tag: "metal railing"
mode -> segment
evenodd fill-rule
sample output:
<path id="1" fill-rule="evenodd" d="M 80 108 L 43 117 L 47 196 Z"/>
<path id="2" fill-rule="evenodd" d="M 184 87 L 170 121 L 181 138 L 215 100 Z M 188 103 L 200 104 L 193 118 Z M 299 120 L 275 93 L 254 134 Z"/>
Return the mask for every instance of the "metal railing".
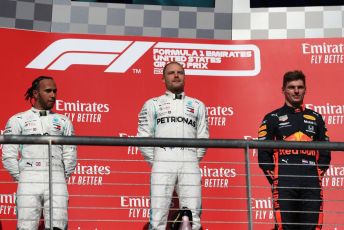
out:
<path id="1" fill-rule="evenodd" d="M 245 160 L 246 182 L 247 186 L 246 191 L 247 195 L 248 219 L 248 228 L 253 230 L 252 205 L 252 193 L 250 161 L 249 153 L 250 149 L 267 148 L 272 149 L 276 148 L 295 149 L 310 149 L 327 150 L 344 151 L 344 142 L 296 142 L 292 141 L 288 142 L 282 141 L 262 141 L 254 140 L 232 139 L 194 139 L 172 138 L 147 138 L 125 137 L 84 136 L 75 136 L 71 137 L 59 136 L 40 136 L 4 135 L 0 137 L 0 144 L 26 144 L 49 145 L 49 194 L 53 194 L 52 191 L 52 169 L 51 165 L 52 159 L 52 155 L 51 151 L 52 145 L 75 145 L 98 146 L 131 146 L 154 147 L 179 147 L 212 148 L 237 148 L 245 150 Z M 49 211 L 50 215 L 50 229 L 53 228 L 52 200 L 50 195 L 49 200 L 50 207 Z"/>

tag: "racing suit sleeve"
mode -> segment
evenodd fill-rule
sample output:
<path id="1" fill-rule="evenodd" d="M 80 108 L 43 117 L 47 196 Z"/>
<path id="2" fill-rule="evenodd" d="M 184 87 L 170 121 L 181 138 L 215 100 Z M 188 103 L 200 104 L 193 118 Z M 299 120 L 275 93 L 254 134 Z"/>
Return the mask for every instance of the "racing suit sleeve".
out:
<path id="1" fill-rule="evenodd" d="M 273 171 L 275 166 L 274 163 L 273 153 L 274 153 L 273 149 L 258 149 L 258 160 L 259 166 L 263 171 L 269 182 L 271 185 L 273 182 L 274 177 L 274 173 Z M 258 140 L 275 140 L 274 131 L 274 124 L 273 120 L 271 116 L 267 115 L 268 116 L 265 116 L 259 128 L 258 133 Z"/>
<path id="2" fill-rule="evenodd" d="M 74 145 L 63 145 L 63 160 L 65 173 L 65 177 L 68 178 L 73 172 L 76 166 L 77 162 L 77 147 Z M 68 119 L 66 122 L 66 124 L 63 135 L 66 136 L 74 136 L 74 128 L 71 121 Z"/>
<path id="3" fill-rule="evenodd" d="M 138 119 L 138 132 L 137 137 L 154 137 L 155 135 L 155 110 L 154 105 L 152 101 L 147 101 L 142 108 L 139 114 Z M 154 147 L 138 147 L 146 161 L 151 165 L 153 164 L 154 156 Z"/>
<path id="4" fill-rule="evenodd" d="M 199 109 L 197 123 L 197 138 L 209 138 L 208 119 L 207 120 L 206 108 L 204 104 L 202 103 L 201 102 Z M 201 161 L 204 156 L 206 152 L 206 148 L 198 148 L 197 151 L 197 157 L 199 162 Z"/>
<path id="5" fill-rule="evenodd" d="M 19 161 L 18 157 L 20 146 L 21 145 L 11 144 L 5 144 L 4 146 L 3 144 L 2 155 L 2 161 L 4 168 L 8 171 L 15 181 L 19 181 Z M 5 128 L 4 135 L 19 135 L 22 133 L 20 124 L 16 117 L 12 117 L 7 123 Z"/>
<path id="6" fill-rule="evenodd" d="M 331 159 L 331 152 L 328 150 L 319 150 L 318 169 L 320 170 L 319 174 L 322 176 L 323 176 L 329 167 L 329 166 Z M 318 122 L 318 132 L 315 138 L 315 141 L 329 141 L 329 136 L 328 138 L 327 129 L 324 121 L 321 116 Z"/>

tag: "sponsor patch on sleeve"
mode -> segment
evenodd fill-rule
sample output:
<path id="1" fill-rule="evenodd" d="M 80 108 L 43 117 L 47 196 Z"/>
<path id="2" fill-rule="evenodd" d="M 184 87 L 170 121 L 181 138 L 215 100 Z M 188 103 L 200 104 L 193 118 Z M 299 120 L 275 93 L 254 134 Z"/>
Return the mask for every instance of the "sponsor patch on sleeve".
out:
<path id="1" fill-rule="evenodd" d="M 265 131 L 260 131 L 258 134 L 259 139 L 260 138 L 266 136 L 267 132 Z"/>
<path id="2" fill-rule="evenodd" d="M 306 114 L 302 116 L 306 119 L 315 121 L 317 119 L 313 116 L 309 115 Z"/>
<path id="3" fill-rule="evenodd" d="M 263 130 L 266 130 L 267 128 L 267 126 L 265 125 L 261 125 L 258 131 L 259 132 Z"/>

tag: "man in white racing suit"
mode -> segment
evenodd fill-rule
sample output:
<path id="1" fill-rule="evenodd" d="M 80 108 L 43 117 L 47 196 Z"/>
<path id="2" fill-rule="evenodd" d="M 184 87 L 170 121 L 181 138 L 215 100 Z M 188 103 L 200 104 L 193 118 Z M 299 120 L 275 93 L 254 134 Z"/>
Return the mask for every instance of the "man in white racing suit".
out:
<path id="1" fill-rule="evenodd" d="M 38 228 L 39 220 L 43 209 L 46 230 L 50 227 L 49 214 L 49 177 L 48 146 L 44 145 L 21 144 L 23 145 L 5 144 L 3 148 L 2 162 L 15 181 L 18 181 L 16 200 L 17 210 L 17 230 L 34 230 Z M 51 111 L 55 103 L 57 89 L 54 81 L 51 77 L 41 76 L 32 81 L 32 86 L 26 91 L 26 99 L 29 100 L 33 107 L 25 112 L 19 113 L 11 117 L 7 123 L 4 133 L 4 135 L 54 135 L 69 136 L 74 135 L 74 131 L 72 123 L 66 116 L 55 113 Z M 53 206 L 53 229 L 67 229 L 68 215 L 67 216 L 68 200 L 68 194 L 66 180 L 74 170 L 76 165 L 76 147 L 68 145 L 52 145 L 52 172 L 53 194 L 52 198 Z"/>
<path id="2" fill-rule="evenodd" d="M 152 165 L 151 182 L 151 190 L 150 229 L 166 230 L 167 219 L 172 196 L 175 186 L 178 194 L 180 208 L 186 207 L 192 211 L 192 229 L 201 229 L 200 219 L 201 209 L 201 175 L 199 167 L 199 163 L 205 154 L 206 149 L 202 148 L 158 147 L 141 147 L 140 150 L 148 163 Z M 205 105 L 199 100 L 184 95 L 184 82 L 185 74 L 182 65 L 176 62 L 171 62 L 164 67 L 163 74 L 163 80 L 166 86 L 167 91 L 164 95 L 148 100 L 144 105 L 139 115 L 138 137 L 177 138 L 209 138 L 207 118 Z"/>

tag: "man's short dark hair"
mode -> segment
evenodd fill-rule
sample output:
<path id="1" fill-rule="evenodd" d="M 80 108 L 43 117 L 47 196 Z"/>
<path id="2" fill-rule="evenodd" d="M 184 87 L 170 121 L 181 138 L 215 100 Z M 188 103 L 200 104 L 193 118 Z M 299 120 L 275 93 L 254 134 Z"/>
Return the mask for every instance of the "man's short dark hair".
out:
<path id="1" fill-rule="evenodd" d="M 306 79 L 305 79 L 306 77 L 302 71 L 298 70 L 293 70 L 295 71 L 289 71 L 284 74 L 283 81 L 283 88 L 284 90 L 288 82 L 298 80 L 302 80 L 305 86 L 306 86 Z"/>
<path id="2" fill-rule="evenodd" d="M 180 66 L 180 68 L 181 66 L 184 71 L 184 69 L 183 65 L 178 62 L 170 62 L 166 64 L 163 69 L 163 78 L 165 75 L 167 66 L 171 65 L 172 64 L 176 64 Z"/>

